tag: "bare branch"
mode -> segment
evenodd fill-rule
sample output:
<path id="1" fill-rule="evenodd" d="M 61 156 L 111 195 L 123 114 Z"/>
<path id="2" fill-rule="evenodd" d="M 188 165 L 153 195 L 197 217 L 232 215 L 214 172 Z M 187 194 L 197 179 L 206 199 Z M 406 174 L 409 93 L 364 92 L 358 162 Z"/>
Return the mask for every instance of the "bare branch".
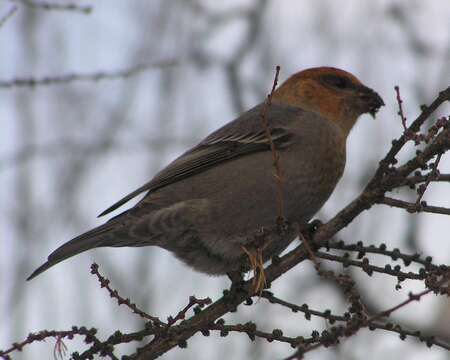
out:
<path id="1" fill-rule="evenodd" d="M 425 279 L 425 275 L 411 272 L 403 272 L 398 268 L 393 268 L 389 265 L 384 266 L 386 267 L 381 267 L 370 264 L 368 259 L 364 257 L 363 261 L 353 260 L 348 258 L 344 256 L 338 256 L 322 252 L 315 252 L 316 257 L 327 260 L 340 263 L 345 267 L 351 266 L 360 268 L 366 273 L 370 276 L 375 272 L 389 275 L 398 277 L 402 281 L 406 279 L 423 280 Z"/>
<path id="2" fill-rule="evenodd" d="M 423 175 L 419 174 L 417 175 L 411 176 L 406 179 L 402 185 L 409 186 L 424 182 L 425 182 L 429 179 L 432 179 L 429 181 L 434 182 L 450 182 L 450 174 L 443 174 Z"/>
<path id="3" fill-rule="evenodd" d="M 132 310 L 132 312 L 147 320 L 151 322 L 157 326 L 166 326 L 166 324 L 162 322 L 159 318 L 152 316 L 141 310 L 135 304 L 131 302 L 129 298 L 126 299 L 121 296 L 120 295 L 117 290 L 111 288 L 109 284 L 111 282 L 106 278 L 101 275 L 98 270 L 99 266 L 94 263 L 91 266 L 91 274 L 96 276 L 102 288 L 105 288 L 108 292 L 111 298 L 113 298 L 117 300 L 118 305 L 125 305 Z"/>
<path id="4" fill-rule="evenodd" d="M 423 200 L 420 204 L 412 203 L 401 200 L 388 197 L 383 197 L 378 203 L 383 204 L 393 207 L 401 208 L 406 210 L 411 213 L 418 213 L 422 212 L 433 213 L 437 214 L 450 215 L 450 208 L 443 207 L 431 206 L 427 205 Z"/>
<path id="5" fill-rule="evenodd" d="M 408 298 L 402 302 L 396 305 L 377 314 L 370 318 L 369 321 L 372 321 L 380 319 L 385 317 L 389 317 L 392 313 L 404 307 L 412 302 L 421 300 L 421 298 L 435 291 L 435 289 L 427 289 L 417 294 L 411 293 L 409 293 Z M 443 285 L 447 283 L 448 283 L 448 276 L 446 276 L 440 281 L 439 285 Z"/>
<path id="6" fill-rule="evenodd" d="M 400 92 L 399 86 L 395 86 L 394 88 L 396 93 L 396 98 L 398 105 L 399 110 L 398 111 L 398 115 L 400 116 L 402 124 L 404 131 L 407 131 L 407 126 L 406 124 L 407 120 L 404 114 L 403 107 L 403 101 L 401 97 Z"/>
<path id="7" fill-rule="evenodd" d="M 310 320 L 312 316 L 316 316 L 325 319 L 331 326 L 337 322 L 347 322 L 351 320 L 351 314 L 347 312 L 342 315 L 333 315 L 330 310 L 321 311 L 312 309 L 306 304 L 300 305 L 300 306 L 283 300 L 278 298 L 268 291 L 264 291 L 261 297 L 266 299 L 271 303 L 280 305 L 294 312 L 299 312 L 303 313 L 306 320 Z M 367 327 L 371 330 L 382 330 L 399 334 L 401 339 L 404 340 L 408 336 L 414 337 L 427 343 L 427 345 L 435 345 L 446 350 L 450 350 L 450 344 L 430 336 L 424 336 L 419 330 L 408 330 L 403 328 L 399 325 L 391 322 L 382 322 L 375 319 L 368 319 L 368 323 Z"/>
<path id="8" fill-rule="evenodd" d="M 10 7 L 10 8 L 4 15 L 0 17 L 0 28 L 3 27 L 6 22 L 15 14 L 18 9 L 16 5 L 14 5 Z"/>
<path id="9" fill-rule="evenodd" d="M 417 132 L 426 120 L 445 102 L 450 100 L 450 86 L 442 92 L 440 92 L 438 97 L 433 101 L 431 105 L 422 107 L 422 112 L 410 126 L 409 130 L 413 132 Z M 396 159 L 395 158 L 405 144 L 408 140 L 408 137 L 406 133 L 403 133 L 399 139 L 392 141 L 392 146 L 391 148 L 384 158 L 380 161 L 380 165 L 377 171 L 375 178 L 379 178 L 388 169 L 389 165 L 396 163 Z"/>
<path id="10" fill-rule="evenodd" d="M 294 347 L 296 347 L 300 343 L 301 339 L 291 337 L 283 336 L 283 332 L 279 329 L 274 329 L 271 333 L 262 331 L 257 329 L 256 324 L 249 322 L 245 324 L 226 325 L 221 323 L 220 318 L 216 323 L 209 325 L 207 331 L 212 330 L 220 331 L 220 335 L 223 337 L 227 336 L 229 332 L 234 332 L 243 333 L 247 334 L 250 340 L 254 341 L 256 337 L 265 339 L 270 342 L 275 341 L 287 343 Z"/>
<path id="11" fill-rule="evenodd" d="M 436 160 L 433 165 L 432 171 L 427 175 L 427 178 L 424 184 L 420 186 L 418 190 L 419 194 L 419 195 L 415 203 L 416 206 L 420 204 L 423 197 L 429 185 L 433 178 L 437 176 L 439 174 L 438 167 L 443 153 L 439 153 Z"/>
<path id="12" fill-rule="evenodd" d="M 93 8 L 89 5 L 82 6 L 74 3 L 66 3 L 64 4 L 45 1 L 20 0 L 19 0 L 8 0 L 12 2 L 18 3 L 27 7 L 34 10 L 58 11 L 69 11 L 76 12 L 88 15 L 92 12 Z"/>
<path id="13" fill-rule="evenodd" d="M 37 78 L 16 78 L 9 80 L 0 80 L 0 89 L 8 89 L 18 87 L 28 87 L 33 88 L 38 86 L 53 85 L 60 85 L 75 82 L 88 81 L 99 82 L 97 81 L 123 79 L 137 75 L 143 72 L 156 69 L 162 69 L 180 64 L 177 60 L 169 59 L 167 60 L 155 61 L 139 64 L 123 69 L 112 71 L 101 71 L 90 73 L 70 73 L 57 76 L 48 76 Z"/>
<path id="14" fill-rule="evenodd" d="M 422 257 L 422 255 L 418 253 L 412 254 L 407 254 L 403 253 L 397 248 L 392 250 L 388 250 L 386 245 L 383 243 L 377 247 L 373 245 L 364 246 L 363 242 L 351 243 L 346 243 L 343 241 L 330 241 L 325 245 L 326 249 L 334 249 L 347 251 L 358 252 L 357 256 L 359 259 L 363 258 L 368 254 L 376 254 L 388 257 L 395 261 L 398 260 L 402 260 L 405 266 L 408 266 L 412 263 L 416 263 L 424 266 L 426 270 L 441 268 L 446 265 L 441 265 L 437 266 L 432 263 L 432 259 L 430 256 L 426 257 Z"/>
<path id="15" fill-rule="evenodd" d="M 171 326 L 180 320 L 184 320 L 187 312 L 188 312 L 188 310 L 197 305 L 200 309 L 207 305 L 211 304 L 212 300 L 210 298 L 198 299 L 194 296 L 189 297 L 189 303 L 181 310 L 179 312 L 175 317 L 171 317 L 171 315 L 168 319 L 168 326 Z"/>
<path id="16" fill-rule="evenodd" d="M 89 329 L 89 330 L 84 327 L 78 327 L 74 326 L 71 330 L 67 331 L 56 331 L 54 330 L 50 331 L 44 330 L 37 333 L 30 333 L 25 340 L 17 343 L 14 343 L 11 347 L 4 351 L 0 351 L 0 357 L 3 359 L 9 359 L 9 354 L 15 351 L 21 351 L 26 346 L 38 341 L 44 341 L 49 338 L 55 338 L 57 342 L 62 338 L 72 339 L 76 335 L 85 336 L 85 343 L 92 343 L 96 346 L 102 349 L 110 358 L 114 360 L 118 360 L 107 347 L 102 346 L 101 341 L 96 337 L 97 329 Z"/>

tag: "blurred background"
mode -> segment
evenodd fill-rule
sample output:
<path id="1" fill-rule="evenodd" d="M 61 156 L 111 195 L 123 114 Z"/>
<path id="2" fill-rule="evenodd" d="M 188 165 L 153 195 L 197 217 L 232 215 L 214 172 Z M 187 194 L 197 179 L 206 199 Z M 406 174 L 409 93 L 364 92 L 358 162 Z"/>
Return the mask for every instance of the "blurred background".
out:
<path id="1" fill-rule="evenodd" d="M 104 220 L 95 217 L 118 199 L 144 183 L 164 165 L 213 130 L 259 102 L 270 90 L 277 64 L 281 66 L 281 81 L 302 68 L 325 65 L 347 69 L 381 94 L 386 104 L 375 121 L 367 116 L 362 117 L 349 138 L 347 170 L 336 191 L 318 217 L 325 221 L 359 194 L 393 139 L 402 133 L 393 86 L 400 86 L 407 118 L 412 121 L 419 112 L 419 105 L 432 101 L 450 82 L 450 2 L 443 0 L 366 1 L 246 0 L 221 2 L 210 0 L 86 0 L 78 5 L 92 7 L 92 12 L 41 9 L 25 1 L 0 1 L 0 69 L 0 350 L 26 337 L 29 332 L 45 329 L 64 330 L 78 324 L 98 328 L 101 338 L 116 330 L 133 331 L 142 326 L 140 319 L 112 301 L 90 273 L 89 266 L 95 260 L 115 288 L 151 314 L 165 318 L 185 306 L 190 295 L 218 299 L 229 280 L 195 273 L 160 248 L 92 250 L 62 263 L 29 283 L 24 280 L 57 246 Z M 433 256 L 436 263 L 450 263 L 450 219 L 442 215 L 412 215 L 398 209 L 379 206 L 361 216 L 339 236 L 347 242 L 361 241 Z M 430 349 L 411 338 L 401 342 L 395 334 L 365 331 L 337 346 L 308 354 L 308 359 L 446 359 L 449 354 L 435 347 Z M 174 359 L 280 359 L 293 353 L 288 345 L 249 340 L 244 334 L 220 338 L 216 333 L 208 338 L 197 335 L 189 341 L 188 349 L 175 349 L 164 357 Z M 330 308 L 337 313 L 345 312 L 346 302 L 338 289 L 318 278 L 310 262 L 305 262 L 278 280 L 271 289 L 283 299 L 322 310 Z M 238 313 L 228 317 L 230 323 L 254 320 L 263 331 L 281 327 L 288 336 L 309 335 L 312 329 L 324 330 L 328 325 L 321 319 L 306 320 L 301 316 L 261 300 L 252 307 L 241 306 Z M 431 296 L 396 313 L 394 319 L 406 327 L 425 330 L 450 340 L 450 303 Z M 406 298 L 408 291 L 421 289 L 421 283 L 407 282 L 400 291 L 394 291 L 395 279 L 381 275 L 371 277 L 353 271 L 364 300 L 373 309 L 384 309 Z M 431 205 L 450 206 L 449 183 L 431 185 L 424 198 Z M 15 359 L 53 358 L 53 340 L 30 346 Z M 61 83 L 38 86 L 13 86 L 19 79 L 40 79 L 53 76 Z M 82 341 L 65 341 L 70 352 L 84 349 Z M 411 201 L 417 194 L 405 190 L 394 195 Z M 450 158 L 443 156 L 440 172 L 450 172 Z M 404 160 L 415 150 L 411 147 L 401 154 Z M 73 78 L 63 78 L 68 74 L 78 74 Z M 441 111 L 450 113 L 448 104 Z"/>

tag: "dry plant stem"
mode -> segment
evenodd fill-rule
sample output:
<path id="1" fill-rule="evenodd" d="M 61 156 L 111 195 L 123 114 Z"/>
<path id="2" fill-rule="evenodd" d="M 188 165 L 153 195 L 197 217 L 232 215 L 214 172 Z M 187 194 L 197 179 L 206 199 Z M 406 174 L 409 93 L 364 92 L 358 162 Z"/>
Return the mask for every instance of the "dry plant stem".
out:
<path id="1" fill-rule="evenodd" d="M 67 353 L 68 349 L 68 348 L 65 344 L 62 337 L 58 336 L 56 339 L 56 340 L 53 353 L 54 359 L 59 359 L 63 360 Z"/>
<path id="2" fill-rule="evenodd" d="M 267 284 L 264 271 L 264 263 L 262 255 L 262 249 L 255 249 L 255 253 L 249 250 L 243 245 L 241 248 L 247 256 L 249 260 L 251 269 L 253 273 L 252 282 L 252 292 L 255 293 L 260 294 L 266 286 Z"/>
<path id="3" fill-rule="evenodd" d="M 272 138 L 271 131 L 267 117 L 267 114 L 271 106 L 273 94 L 276 88 L 278 81 L 280 70 L 280 66 L 276 66 L 276 72 L 271 91 L 269 95 L 268 95 L 260 116 L 261 123 L 265 131 L 268 140 L 270 145 L 273 161 L 273 165 L 275 170 L 275 174 L 273 174 L 277 183 L 277 190 L 278 216 L 277 223 L 282 224 L 284 220 L 284 208 L 283 179 L 283 175 L 280 162 L 280 156 L 276 148 Z"/>
<path id="4" fill-rule="evenodd" d="M 277 199 L 278 209 L 277 224 L 281 225 L 284 221 L 284 211 L 283 188 L 283 180 L 282 171 L 280 163 L 280 156 L 276 149 L 272 136 L 271 131 L 267 117 L 267 114 L 271 107 L 273 94 L 277 86 L 280 70 L 280 66 L 277 66 L 271 90 L 268 96 L 261 111 L 260 118 L 261 124 L 264 130 L 269 143 L 272 155 L 275 172 L 274 177 L 277 184 Z M 251 268 L 254 274 L 252 282 L 253 286 L 253 291 L 260 294 L 266 285 L 266 280 L 264 272 L 264 263 L 261 249 L 256 249 L 254 254 L 242 245 L 242 249 L 249 259 Z"/>
<path id="5" fill-rule="evenodd" d="M 157 69 L 161 69 L 177 65 L 178 61 L 171 59 L 166 60 L 153 61 L 135 65 L 130 67 L 114 71 L 100 71 L 92 73 L 70 73 L 57 76 L 49 76 L 38 78 L 31 77 L 29 78 L 17 78 L 9 80 L 0 80 L 0 88 L 7 89 L 18 87 L 28 87 L 33 88 L 37 86 L 50 85 L 57 85 L 66 84 L 74 82 L 87 81 L 96 82 L 104 80 L 109 80 L 124 79 L 149 70 Z"/>

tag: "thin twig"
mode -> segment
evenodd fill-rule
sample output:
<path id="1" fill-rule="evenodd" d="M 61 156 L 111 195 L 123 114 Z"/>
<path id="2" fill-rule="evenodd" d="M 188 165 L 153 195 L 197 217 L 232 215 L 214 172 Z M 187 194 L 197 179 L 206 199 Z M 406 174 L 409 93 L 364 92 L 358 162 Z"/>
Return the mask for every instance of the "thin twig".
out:
<path id="1" fill-rule="evenodd" d="M 280 305 L 294 312 L 300 312 L 304 314 L 306 320 L 310 320 L 312 316 L 315 316 L 326 319 L 330 324 L 334 324 L 336 322 L 346 322 L 351 320 L 351 314 L 348 312 L 342 315 L 333 315 L 330 310 L 321 311 L 310 308 L 307 304 L 299 305 L 294 304 L 281 299 L 275 296 L 270 291 L 264 291 L 260 297 L 267 299 L 271 303 Z M 399 325 L 391 322 L 386 323 L 373 319 L 367 318 L 368 325 L 366 326 L 372 330 L 377 329 L 396 333 L 401 336 L 402 340 L 409 336 L 417 338 L 421 341 L 425 341 L 430 345 L 435 345 L 447 350 L 450 350 L 450 344 L 435 338 L 432 336 L 428 336 L 422 335 L 420 331 L 414 330 L 408 330 L 403 328 Z"/>
<path id="2" fill-rule="evenodd" d="M 273 94 L 276 88 L 281 67 L 276 65 L 276 71 L 271 90 L 266 99 L 261 110 L 260 117 L 261 124 L 264 129 L 271 150 L 273 161 L 273 165 L 275 169 L 274 177 L 277 184 L 277 195 L 278 215 L 276 221 L 277 225 L 282 225 L 284 222 L 284 210 L 283 179 L 280 161 L 280 157 L 277 151 L 273 140 L 268 118 L 268 113 L 271 107 Z M 262 249 L 255 249 L 255 253 L 244 246 L 242 246 L 243 252 L 248 256 L 252 270 L 254 275 L 252 281 L 253 287 L 252 292 L 261 293 L 266 284 L 266 280 L 264 270 L 264 264 L 262 254 Z"/>
<path id="3" fill-rule="evenodd" d="M 404 116 L 403 105 L 403 101 L 401 97 L 400 92 L 399 86 L 395 86 L 394 88 L 396 93 L 396 98 L 398 106 L 398 115 L 400 116 L 402 125 L 405 132 L 406 130 L 407 132 L 407 119 L 405 115 Z"/>
<path id="4" fill-rule="evenodd" d="M 444 90 L 440 92 L 437 98 L 433 101 L 431 105 L 422 107 L 422 111 L 418 117 L 413 122 L 408 129 L 409 131 L 414 132 L 418 131 L 425 121 L 445 102 L 450 100 L 450 86 Z M 373 180 L 377 182 L 386 171 L 390 165 L 396 162 L 395 158 L 405 144 L 409 139 L 406 133 L 404 132 L 399 139 L 392 141 L 392 147 L 381 161 Z"/>
<path id="5" fill-rule="evenodd" d="M 194 296 L 190 296 L 189 301 L 189 303 L 181 310 L 178 313 L 175 317 L 170 316 L 168 319 L 167 326 L 171 326 L 180 320 L 184 320 L 187 312 L 190 309 L 194 306 L 197 305 L 201 308 L 212 303 L 212 301 L 209 297 L 202 299 L 198 299 Z"/>
<path id="6" fill-rule="evenodd" d="M 92 12 L 93 8 L 89 5 L 80 5 L 73 3 L 67 3 L 63 4 L 46 1 L 19 0 L 18 0 L 9 0 L 9 1 L 21 4 L 32 9 L 50 11 L 69 11 L 76 12 L 88 15 Z"/>
<path id="7" fill-rule="evenodd" d="M 41 331 L 37 333 L 30 333 L 25 340 L 15 343 L 9 348 L 3 351 L 0 350 L 0 358 L 5 359 L 9 359 L 9 354 L 15 351 L 22 351 L 23 348 L 28 345 L 38 341 L 44 341 L 48 338 L 55 338 L 58 343 L 58 340 L 63 338 L 72 339 L 75 335 L 84 336 L 86 343 L 94 343 L 94 345 L 98 346 L 102 343 L 100 341 L 96 336 L 97 330 L 92 328 L 93 329 L 88 329 L 84 327 L 78 327 L 74 326 L 71 330 L 64 331 L 46 330 Z M 106 353 L 113 359 L 118 360 L 111 351 L 107 350 L 107 347 L 102 347 Z"/>
<path id="8" fill-rule="evenodd" d="M 84 74 L 80 73 L 71 73 L 54 76 L 48 76 L 37 78 L 29 77 L 31 78 L 16 78 L 9 80 L 0 80 L 0 88 L 7 89 L 17 87 L 28 87 L 33 88 L 37 86 L 52 85 L 58 85 L 81 81 L 92 81 L 96 82 L 104 80 L 114 80 L 127 78 L 152 69 L 160 69 L 177 65 L 179 61 L 170 59 L 169 60 L 165 60 L 150 62 L 139 64 L 126 68 L 113 71 L 100 71 L 92 73 L 88 73 Z"/>
<path id="9" fill-rule="evenodd" d="M 0 28 L 15 14 L 18 9 L 16 5 L 14 5 L 1 17 L 0 18 Z"/>
<path id="10" fill-rule="evenodd" d="M 418 203 L 412 203 L 405 201 L 388 197 L 382 197 L 378 202 L 378 203 L 386 205 L 393 207 L 402 208 L 406 210 L 411 213 L 418 213 L 422 212 L 440 214 L 446 215 L 450 215 L 450 208 L 433 206 L 429 206 L 424 202 Z"/>
<path id="11" fill-rule="evenodd" d="M 276 329 L 271 333 L 262 331 L 257 329 L 256 324 L 249 322 L 245 324 L 241 324 L 227 325 L 217 322 L 208 326 L 208 330 L 213 330 L 220 331 L 222 337 L 227 336 L 229 332 L 234 332 L 245 333 L 249 336 L 250 340 L 254 341 L 256 337 L 263 338 L 270 342 L 275 341 L 287 343 L 294 347 L 298 345 L 301 340 L 298 338 L 283 336 L 282 330 Z"/>
<path id="12" fill-rule="evenodd" d="M 125 305 L 132 310 L 132 312 L 138 315 L 142 318 L 150 321 L 158 326 L 167 326 L 167 324 L 163 323 L 159 318 L 152 316 L 141 310 L 133 303 L 128 298 L 126 299 L 121 296 L 120 295 L 117 290 L 111 288 L 109 284 L 111 282 L 106 278 L 100 274 L 98 270 L 99 266 L 94 262 L 91 266 L 91 273 L 96 276 L 102 288 L 105 288 L 108 292 L 111 298 L 113 298 L 117 300 L 118 305 Z"/>
<path id="13" fill-rule="evenodd" d="M 419 195 L 415 203 L 417 207 L 418 204 L 419 205 L 429 185 L 432 180 L 438 173 L 438 167 L 443 153 L 439 153 L 436 160 L 433 165 L 432 169 L 427 176 L 427 180 L 426 180 L 425 184 L 421 185 L 421 186 L 418 191 L 419 191 Z"/>
<path id="14" fill-rule="evenodd" d="M 328 249 L 333 249 L 347 251 L 358 252 L 358 258 L 363 258 L 367 253 L 371 254 L 375 254 L 387 256 L 395 261 L 400 259 L 404 262 L 405 266 L 409 266 L 412 263 L 416 263 L 422 265 L 427 269 L 434 269 L 446 267 L 445 265 L 436 265 L 432 264 L 432 258 L 429 256 L 425 257 L 418 253 L 412 254 L 407 254 L 403 253 L 397 248 L 391 249 L 393 250 L 388 250 L 386 245 L 383 243 L 378 246 L 373 245 L 365 246 L 361 241 L 356 243 L 346 243 L 343 241 L 330 241 L 324 246 Z"/>
<path id="15" fill-rule="evenodd" d="M 339 256 L 326 253 L 320 251 L 316 253 L 317 258 L 323 259 L 340 263 L 342 263 L 344 267 L 352 266 L 361 268 L 364 272 L 371 276 L 374 272 L 394 276 L 403 279 L 423 280 L 427 277 L 419 273 L 408 272 L 408 273 L 400 271 L 400 269 L 394 269 L 389 265 L 384 266 L 386 267 L 381 267 L 369 264 L 368 259 L 361 261 L 350 259 L 344 256 Z"/>
<path id="16" fill-rule="evenodd" d="M 283 182 L 283 175 L 280 163 L 280 156 L 275 146 L 272 136 L 268 118 L 268 113 L 271 107 L 273 94 L 277 86 L 280 70 L 280 66 L 276 66 L 276 70 L 275 77 L 273 83 L 272 88 L 262 108 L 260 116 L 261 123 L 264 129 L 271 148 L 272 155 L 275 172 L 274 176 L 277 184 L 278 195 L 277 198 L 278 210 L 278 214 L 277 223 L 282 224 L 285 218 L 284 215 L 284 205 Z"/>
<path id="17" fill-rule="evenodd" d="M 320 264 L 316 257 L 312 248 L 309 243 L 306 236 L 304 236 L 300 231 L 299 234 L 299 240 L 301 241 L 305 248 L 309 256 L 309 258 L 313 263 L 316 269 L 316 270 L 320 269 Z"/>
<path id="18" fill-rule="evenodd" d="M 369 322 L 383 318 L 388 317 L 394 312 L 404 307 L 412 302 L 421 300 L 421 298 L 433 292 L 436 292 L 436 288 L 434 287 L 422 291 L 416 294 L 412 293 L 408 293 L 408 299 L 407 299 L 392 307 L 383 311 L 382 311 L 368 319 Z M 444 276 L 436 285 L 437 288 L 449 282 L 448 276 Z"/>
<path id="19" fill-rule="evenodd" d="M 428 174 L 424 175 L 415 175 L 407 178 L 402 185 L 406 185 L 406 186 L 410 185 L 414 185 L 419 183 L 426 182 L 429 178 L 431 182 L 450 182 L 450 174 L 434 174 L 430 176 L 432 174 Z"/>
<path id="20" fill-rule="evenodd" d="M 388 317 L 394 312 L 404 307 L 414 301 L 420 301 L 422 297 L 426 296 L 432 292 L 436 292 L 436 288 L 431 289 L 431 288 L 416 294 L 410 293 L 408 299 L 390 308 L 368 318 L 360 317 L 356 317 L 352 319 L 347 317 L 346 322 L 346 326 L 336 326 L 331 329 L 335 331 L 327 331 L 326 335 L 317 336 L 316 340 L 313 344 L 299 347 L 299 349 L 287 359 L 303 358 L 304 354 L 323 346 L 335 345 L 339 343 L 339 338 L 348 338 L 356 334 L 360 328 L 365 328 L 376 329 L 378 324 L 376 320 Z M 434 338 L 427 339 L 427 345 L 437 345 L 446 349 L 450 349 L 450 345 L 440 342 L 435 342 Z M 448 276 L 444 276 L 436 285 L 437 288 L 448 282 Z M 381 329 L 392 330 L 393 326 L 389 326 L 385 325 L 377 328 Z M 400 333 L 405 338 L 407 334 L 399 327 L 396 332 Z M 422 339 L 420 335 L 418 339 Z"/>

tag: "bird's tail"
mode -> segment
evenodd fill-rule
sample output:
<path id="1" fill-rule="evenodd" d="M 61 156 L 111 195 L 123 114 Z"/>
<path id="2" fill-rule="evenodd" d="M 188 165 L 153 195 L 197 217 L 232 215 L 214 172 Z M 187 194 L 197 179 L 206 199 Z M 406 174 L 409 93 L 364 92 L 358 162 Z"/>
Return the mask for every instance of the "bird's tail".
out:
<path id="1" fill-rule="evenodd" d="M 74 238 L 61 246 L 49 255 L 47 261 L 33 272 L 26 280 L 30 280 L 34 278 L 51 267 L 64 260 L 85 251 L 98 247 L 107 246 L 111 246 L 111 232 L 117 224 L 111 223 L 106 223 Z"/>

